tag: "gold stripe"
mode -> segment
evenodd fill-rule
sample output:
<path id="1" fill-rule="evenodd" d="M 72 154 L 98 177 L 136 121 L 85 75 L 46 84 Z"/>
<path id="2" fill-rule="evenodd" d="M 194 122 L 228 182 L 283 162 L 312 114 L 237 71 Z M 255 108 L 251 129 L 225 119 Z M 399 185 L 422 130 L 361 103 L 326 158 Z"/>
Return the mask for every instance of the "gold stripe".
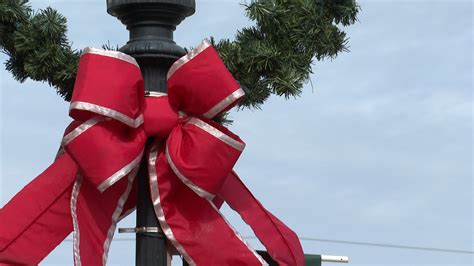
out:
<path id="1" fill-rule="evenodd" d="M 78 219 L 76 209 L 78 196 L 82 182 L 82 176 L 77 174 L 75 182 L 73 186 L 73 189 L 70 202 L 70 206 L 73 225 L 73 251 L 75 264 L 76 266 L 80 266 L 82 265 L 80 255 L 80 232 L 78 224 Z"/>
<path id="2" fill-rule="evenodd" d="M 103 192 L 122 178 L 128 174 L 138 166 L 140 162 L 144 152 L 143 149 L 140 154 L 132 161 L 119 170 L 96 187 L 101 193 Z"/>
<path id="3" fill-rule="evenodd" d="M 191 124 L 196 126 L 200 128 L 210 134 L 222 141 L 228 145 L 242 152 L 245 147 L 245 144 L 236 140 L 225 134 L 216 128 L 205 122 L 197 118 L 193 117 L 187 123 L 187 124 Z"/>
<path id="4" fill-rule="evenodd" d="M 211 119 L 214 117 L 234 102 L 245 95 L 245 93 L 242 88 L 238 88 L 237 90 L 232 93 L 213 107 L 210 110 L 203 114 L 204 117 Z"/>
<path id="5" fill-rule="evenodd" d="M 180 68 L 198 55 L 212 45 L 211 44 L 210 42 L 206 40 L 205 40 L 195 48 L 190 51 L 190 52 L 173 63 L 167 74 L 167 79 L 169 80 L 172 75 Z"/>
<path id="6" fill-rule="evenodd" d="M 168 149 L 168 147 L 166 147 L 166 155 L 167 161 L 173 171 L 183 183 L 196 193 L 198 195 L 203 198 L 210 200 L 213 200 L 215 196 L 214 194 L 208 192 L 195 184 L 181 173 L 174 163 L 170 157 Z"/>
<path id="7" fill-rule="evenodd" d="M 137 166 L 128 176 L 128 183 L 126 189 L 119 199 L 117 206 L 113 213 L 112 218 L 112 222 L 107 233 L 107 237 L 104 243 L 103 248 L 103 253 L 102 258 L 103 266 L 106 266 L 106 264 L 108 257 L 108 253 L 110 246 L 111 241 L 113 237 L 116 227 L 117 223 L 120 219 L 120 215 L 123 209 L 125 202 L 128 198 L 133 184 L 134 179 L 138 171 L 139 167 Z"/>
<path id="8" fill-rule="evenodd" d="M 80 135 L 95 125 L 101 122 L 108 120 L 109 118 L 98 116 L 97 116 L 88 120 L 80 125 L 63 137 L 62 142 L 62 146 L 66 146 L 68 144 Z"/>
<path id="9" fill-rule="evenodd" d="M 73 109 L 89 111 L 97 114 L 112 118 L 121 122 L 133 128 L 137 128 L 144 122 L 143 115 L 144 114 L 140 114 L 137 118 L 134 119 L 122 113 L 109 108 L 90 103 L 78 101 L 75 101 L 70 104 L 69 110 L 73 110 Z"/>
<path id="10" fill-rule="evenodd" d="M 239 240 L 247 247 L 250 252 L 252 252 L 255 257 L 259 260 L 262 265 L 263 266 L 268 266 L 268 264 L 255 250 L 255 249 L 250 246 L 250 245 L 244 238 L 241 234 L 236 231 L 236 230 L 225 217 L 219 210 L 212 201 L 208 200 L 208 202 L 212 207 L 221 217 L 231 229 Z"/>
<path id="11" fill-rule="evenodd" d="M 192 258 L 188 254 L 182 245 L 178 242 L 173 233 L 170 227 L 167 223 L 164 214 L 163 210 L 161 206 L 161 201 L 159 191 L 158 182 L 158 178 L 156 170 L 156 164 L 158 149 L 158 144 L 154 143 L 151 148 L 149 156 L 148 165 L 149 178 L 150 186 L 150 190 L 155 212 L 161 227 L 163 231 L 167 238 L 185 259 L 189 265 L 196 265 Z"/>
<path id="12" fill-rule="evenodd" d="M 129 63 L 134 65 L 139 68 L 139 66 L 135 59 L 131 56 L 127 54 L 117 51 L 106 50 L 90 47 L 88 47 L 83 50 L 81 56 L 87 54 L 94 54 L 113 58 L 121 60 Z"/>

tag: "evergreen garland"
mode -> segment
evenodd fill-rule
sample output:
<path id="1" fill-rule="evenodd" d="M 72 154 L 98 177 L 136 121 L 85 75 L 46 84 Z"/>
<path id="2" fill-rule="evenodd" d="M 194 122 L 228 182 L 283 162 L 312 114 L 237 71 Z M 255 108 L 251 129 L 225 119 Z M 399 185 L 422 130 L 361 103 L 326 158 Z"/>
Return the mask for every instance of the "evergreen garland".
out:
<path id="1" fill-rule="evenodd" d="M 240 104 L 246 107 L 259 108 L 268 98 L 272 94 L 287 97 L 300 95 L 304 83 L 309 80 L 309 76 L 312 72 L 312 63 L 314 59 L 321 60 L 328 58 L 334 58 L 342 51 L 347 51 L 347 40 L 346 35 L 337 25 L 347 26 L 356 22 L 359 8 L 354 0 L 256 0 L 246 5 L 246 15 L 252 20 L 256 22 L 255 26 L 242 29 L 237 33 L 235 41 L 223 40 L 214 44 L 230 71 L 241 84 L 246 92 L 246 97 Z"/>
<path id="2" fill-rule="evenodd" d="M 321 60 L 335 57 L 341 52 L 347 50 L 347 36 L 338 26 L 347 26 L 356 22 L 359 8 L 355 0 L 253 0 L 246 6 L 246 15 L 255 22 L 255 26 L 244 28 L 237 33 L 235 40 L 222 40 L 218 42 L 211 40 L 230 71 L 241 84 L 247 95 L 239 106 L 258 108 L 273 94 L 286 97 L 298 96 L 312 71 L 312 63 L 314 59 Z M 38 81 L 46 81 L 67 101 L 71 99 L 79 58 L 81 52 L 72 48 L 66 36 L 67 28 L 67 19 L 51 7 L 36 12 L 32 11 L 27 0 L 0 0 L 0 48 L 9 58 L 5 64 L 7 70 L 11 72 L 16 80 L 22 82 L 29 78 Z"/>
<path id="3" fill-rule="evenodd" d="M 67 22 L 66 18 L 50 7 L 36 12 L 32 11 L 26 0 L 1 0 L 0 5 L 0 48 L 9 58 L 5 64 L 7 70 L 11 72 L 16 80 L 23 82 L 28 78 L 38 81 L 46 81 L 49 85 L 54 87 L 61 96 L 66 100 L 70 100 L 77 70 L 77 66 L 79 61 L 80 51 L 73 50 L 66 37 L 67 27 Z"/>

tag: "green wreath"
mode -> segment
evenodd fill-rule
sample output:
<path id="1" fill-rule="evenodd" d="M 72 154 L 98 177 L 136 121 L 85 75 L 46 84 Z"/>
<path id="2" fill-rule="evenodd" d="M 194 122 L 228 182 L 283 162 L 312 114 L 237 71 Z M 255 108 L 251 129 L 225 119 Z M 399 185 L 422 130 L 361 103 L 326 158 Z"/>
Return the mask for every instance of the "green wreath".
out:
<path id="1" fill-rule="evenodd" d="M 359 7 L 355 0 L 255 0 L 245 5 L 246 15 L 255 22 L 254 26 L 241 29 L 233 41 L 227 39 L 216 42 L 210 38 L 230 71 L 246 90 L 247 96 L 244 101 L 240 102 L 241 107 L 259 108 L 272 94 L 288 98 L 300 95 L 304 84 L 312 72 L 312 63 L 314 59 L 321 60 L 335 57 L 341 52 L 347 50 L 347 36 L 338 26 L 347 26 L 356 22 Z M 81 51 L 73 49 L 66 36 L 67 28 L 67 19 L 51 7 L 33 12 L 27 0 L 2 0 L 0 4 L 0 50 L 9 57 L 5 64 L 7 70 L 11 72 L 16 80 L 22 82 L 29 78 L 33 80 L 47 82 L 67 101 L 71 99 L 79 58 Z"/>

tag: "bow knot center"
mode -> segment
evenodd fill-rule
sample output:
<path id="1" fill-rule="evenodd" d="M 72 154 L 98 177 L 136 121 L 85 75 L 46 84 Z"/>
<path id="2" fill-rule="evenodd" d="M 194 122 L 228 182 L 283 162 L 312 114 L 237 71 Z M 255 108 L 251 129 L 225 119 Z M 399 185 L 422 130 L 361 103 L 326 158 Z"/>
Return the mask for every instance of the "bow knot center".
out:
<path id="1" fill-rule="evenodd" d="M 158 97 L 146 97 L 145 101 L 144 118 L 144 129 L 147 135 L 157 137 L 164 139 L 168 137 L 171 132 L 173 128 L 177 126 L 181 119 L 181 115 L 175 110 L 171 106 L 166 95 Z"/>

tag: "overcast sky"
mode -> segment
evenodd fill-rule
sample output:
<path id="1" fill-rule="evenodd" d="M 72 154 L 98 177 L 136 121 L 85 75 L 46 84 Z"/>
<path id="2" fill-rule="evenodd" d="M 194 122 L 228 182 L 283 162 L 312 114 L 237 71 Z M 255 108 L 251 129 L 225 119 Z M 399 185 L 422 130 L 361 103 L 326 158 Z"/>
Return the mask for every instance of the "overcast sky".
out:
<path id="1" fill-rule="evenodd" d="M 335 61 L 315 62 L 312 86 L 306 86 L 301 98 L 286 100 L 272 97 L 260 111 L 244 110 L 231 114 L 235 121 L 231 129 L 247 142 L 247 147 L 236 168 L 245 182 L 263 203 L 302 237 L 395 244 L 465 250 L 474 250 L 473 235 L 473 163 L 472 159 L 473 127 L 473 5 L 471 1 L 374 1 L 361 1 L 360 21 L 346 30 L 350 39 L 350 52 L 341 54 Z M 67 115 L 68 105 L 48 85 L 29 81 L 19 85 L 6 70 L 0 69 L 1 109 L 0 206 L 4 205 L 13 195 L 51 163 L 57 150 L 61 136 L 70 119 Z M 75 48 L 98 47 L 107 42 L 122 45 L 128 40 L 128 33 L 120 22 L 106 13 L 105 1 L 32 1 L 34 9 L 50 6 L 57 9 L 68 18 L 69 38 Z M 350 256 L 351 265 L 473 265 L 473 255 L 383 248 L 302 241 L 306 253 Z M 250 24 L 237 0 L 197 1 L 195 15 L 185 20 L 174 33 L 176 42 L 185 47 L 194 46 L 207 37 L 232 38 L 237 30 Z M 134 241 L 116 241 L 112 243 L 109 265 L 134 265 Z M 72 242 L 65 241 L 41 265 L 72 265 Z M 225 213 L 244 236 L 252 236 L 251 231 L 226 208 Z M 134 223 L 133 215 L 118 227 L 131 227 Z M 261 247 L 256 240 L 249 240 L 256 247 Z M 2 54 L 0 61 L 5 63 L 6 57 Z M 120 238 L 133 236 L 115 235 Z"/>

